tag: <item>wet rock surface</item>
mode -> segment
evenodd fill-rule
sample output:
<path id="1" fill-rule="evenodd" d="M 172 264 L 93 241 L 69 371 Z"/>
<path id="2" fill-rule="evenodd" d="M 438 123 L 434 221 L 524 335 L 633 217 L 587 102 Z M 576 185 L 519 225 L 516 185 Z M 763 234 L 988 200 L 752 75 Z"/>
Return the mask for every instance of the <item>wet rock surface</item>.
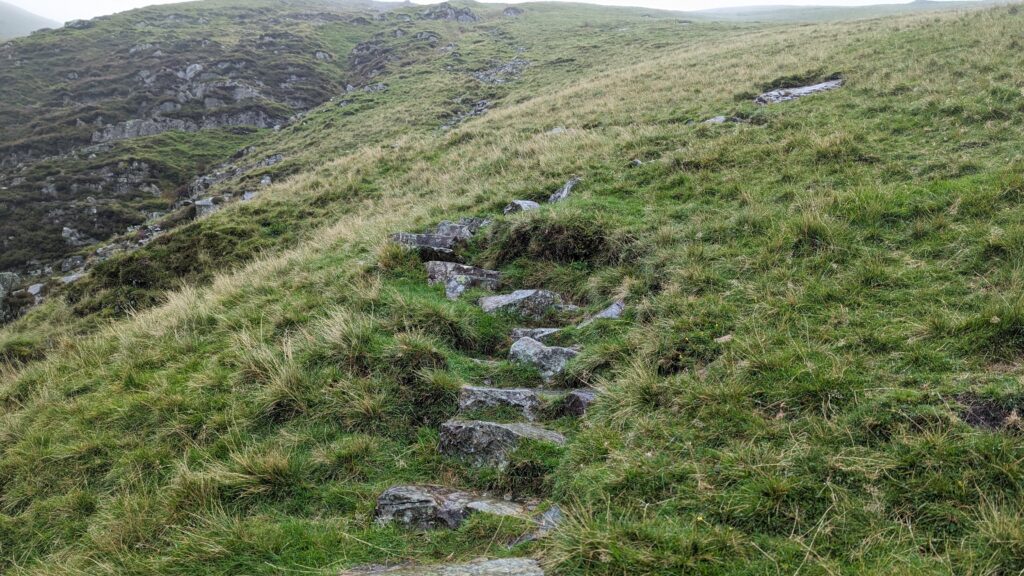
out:
<path id="1" fill-rule="evenodd" d="M 468 289 L 477 287 L 489 290 L 497 290 L 501 283 L 501 276 L 499 272 L 445 261 L 431 261 L 426 263 L 428 278 L 428 284 L 432 285 L 440 283 L 444 284 L 447 298 L 453 300 L 458 298 Z"/>
<path id="2" fill-rule="evenodd" d="M 465 458 L 475 464 L 503 467 L 507 464 L 509 455 L 524 439 L 562 445 L 566 442 L 561 434 L 533 425 L 522 423 L 511 423 L 507 424 L 479 421 L 452 420 L 442 425 L 440 429 L 439 451 L 446 455 Z"/>
<path id="3" fill-rule="evenodd" d="M 462 388 L 460 393 L 459 408 L 461 412 L 494 408 L 511 408 L 519 412 L 526 420 L 531 421 L 536 419 L 541 406 L 540 400 L 536 391 L 532 389 L 520 388 L 508 389 L 480 387 L 467 387 Z"/>
<path id="4" fill-rule="evenodd" d="M 479 560 L 467 563 L 430 566 L 398 566 L 392 567 L 376 566 L 360 568 L 342 572 L 340 576 L 367 576 L 376 575 L 399 576 L 544 576 L 544 572 L 536 560 L 523 558 L 507 558 L 495 560 Z"/>
<path id="5" fill-rule="evenodd" d="M 537 369 L 545 381 L 549 381 L 562 372 L 570 360 L 580 354 L 575 349 L 547 346 L 540 342 L 528 337 L 515 341 L 510 350 L 509 357 L 512 361 L 528 365 Z"/>
<path id="6" fill-rule="evenodd" d="M 843 86 L 843 79 L 836 79 L 812 85 L 800 87 L 779 89 L 770 91 L 762 94 L 755 98 L 755 103 L 763 105 L 783 102 L 797 99 L 803 97 L 837 89 Z"/>
<path id="7" fill-rule="evenodd" d="M 434 485 L 403 485 L 389 488 L 378 499 L 375 511 L 375 519 L 379 524 L 398 523 L 404 527 L 419 530 L 446 529 L 457 529 L 472 513 L 481 513 L 504 516 L 526 517 L 528 513 L 523 505 L 513 502 L 492 498 L 485 495 Z"/>
<path id="8" fill-rule="evenodd" d="M 551 312 L 563 310 L 567 308 L 559 294 L 545 290 L 518 290 L 509 294 L 481 298 L 479 303 L 484 312 L 490 313 L 507 312 L 515 313 L 527 318 L 538 319 L 542 318 Z"/>

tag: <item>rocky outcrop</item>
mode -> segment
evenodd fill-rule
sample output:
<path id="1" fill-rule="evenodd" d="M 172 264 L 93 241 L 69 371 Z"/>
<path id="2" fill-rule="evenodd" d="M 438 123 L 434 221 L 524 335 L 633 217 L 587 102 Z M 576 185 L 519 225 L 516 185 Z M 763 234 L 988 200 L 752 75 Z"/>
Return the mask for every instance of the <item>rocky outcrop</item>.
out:
<path id="1" fill-rule="evenodd" d="M 517 17 L 525 13 L 523 10 L 517 7 L 510 6 L 503 9 L 503 15 L 507 17 Z"/>
<path id="2" fill-rule="evenodd" d="M 770 91 L 757 96 L 754 101 L 761 105 L 770 104 L 788 101 L 807 96 L 837 89 L 843 85 L 843 79 L 836 79 L 812 85 L 800 87 L 779 89 Z"/>
<path id="3" fill-rule="evenodd" d="M 577 177 L 573 177 L 565 183 L 561 188 L 549 197 L 549 203 L 555 203 L 560 202 L 568 198 L 571 194 L 573 190 L 581 181 L 581 179 Z"/>
<path id="4" fill-rule="evenodd" d="M 441 565 L 435 566 L 403 566 L 389 567 L 375 566 L 359 568 L 343 572 L 339 576 L 369 576 L 373 575 L 390 576 L 544 576 L 544 572 L 536 560 L 523 558 L 507 558 L 495 560 L 479 560 L 467 563 Z"/>
<path id="5" fill-rule="evenodd" d="M 570 360 L 578 356 L 579 352 L 569 348 L 547 346 L 538 341 L 528 337 L 524 337 L 514 343 L 509 354 L 510 360 L 531 366 L 537 369 L 546 382 L 551 380 L 563 371 Z"/>
<path id="6" fill-rule="evenodd" d="M 459 404 L 460 412 L 497 408 L 510 408 L 520 413 L 526 420 L 531 421 L 536 419 L 541 406 L 540 400 L 536 391 L 532 389 L 521 388 L 509 389 L 466 386 L 461 389 Z"/>
<path id="7" fill-rule="evenodd" d="M 392 241 L 417 251 L 424 260 L 440 260 L 447 261 L 453 259 L 457 248 L 475 234 L 480 228 L 489 224 L 490 220 L 475 218 L 463 218 L 456 222 L 444 221 L 439 224 L 431 231 L 423 233 L 396 233 L 391 236 Z"/>
<path id="8" fill-rule="evenodd" d="M 457 8 L 446 2 L 433 6 L 420 13 L 420 18 L 426 20 L 448 20 L 466 23 L 478 21 L 475 15 L 469 8 Z"/>
<path id="9" fill-rule="evenodd" d="M 92 136 L 92 143 L 105 143 L 147 136 L 151 136 L 171 131 L 197 132 L 197 131 L 224 127 L 243 126 L 262 128 L 270 128 L 280 123 L 282 119 L 272 117 L 265 112 L 256 110 L 222 114 L 204 117 L 200 120 L 156 117 L 147 119 L 133 119 L 95 131 Z"/>
<path id="10" fill-rule="evenodd" d="M 514 200 L 503 209 L 503 214 L 507 215 L 522 212 L 539 209 L 540 205 L 536 202 L 528 200 Z"/>
<path id="11" fill-rule="evenodd" d="M 384 492 L 378 499 L 375 511 L 375 519 L 378 524 L 397 523 L 407 528 L 419 530 L 429 530 L 442 528 L 457 529 L 472 513 L 482 513 L 503 516 L 528 517 L 528 512 L 525 507 L 517 503 L 491 498 L 486 496 L 439 486 L 427 485 L 404 485 L 393 487 Z"/>
<path id="12" fill-rule="evenodd" d="M 484 69 L 471 72 L 472 77 L 484 84 L 493 85 L 501 85 L 518 78 L 526 68 L 530 65 L 529 61 L 518 57 L 506 62 L 502 62 L 494 63 L 491 67 Z"/>
<path id="13" fill-rule="evenodd" d="M 442 454 L 464 458 L 476 465 L 489 465 L 501 468 L 507 465 L 509 455 L 525 440 L 551 443 L 559 446 L 564 445 L 565 439 L 561 434 L 533 425 L 522 423 L 513 423 L 507 424 L 479 421 L 466 421 L 456 420 L 447 422 L 441 426 L 440 435 L 439 450 Z"/>
<path id="14" fill-rule="evenodd" d="M 446 297 L 453 300 L 459 298 L 466 290 L 476 287 L 483 288 L 487 290 L 496 290 L 500 287 L 501 277 L 499 272 L 474 267 L 451 262 L 439 261 L 426 262 L 428 278 L 428 284 L 433 285 L 441 283 L 445 286 Z"/>
<path id="15" fill-rule="evenodd" d="M 485 297 L 480 300 L 479 304 L 486 313 L 511 312 L 527 318 L 540 319 L 552 312 L 571 310 L 575 309 L 575 306 L 566 305 L 558 294 L 545 290 L 518 290 L 512 293 L 504 295 Z"/>

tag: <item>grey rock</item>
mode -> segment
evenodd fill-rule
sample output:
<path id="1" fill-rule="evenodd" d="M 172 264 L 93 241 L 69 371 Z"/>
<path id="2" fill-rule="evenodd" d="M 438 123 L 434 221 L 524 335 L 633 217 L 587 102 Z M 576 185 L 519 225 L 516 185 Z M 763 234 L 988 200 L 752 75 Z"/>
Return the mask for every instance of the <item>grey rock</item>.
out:
<path id="1" fill-rule="evenodd" d="M 614 303 L 607 308 L 601 311 L 582 322 L 579 326 L 581 328 L 585 327 L 600 319 L 619 319 L 625 310 L 625 303 L 622 299 Z"/>
<path id="2" fill-rule="evenodd" d="M 196 212 L 196 218 L 202 218 L 214 213 L 219 210 L 219 207 L 212 198 L 204 198 L 196 201 L 194 205 Z"/>
<path id="3" fill-rule="evenodd" d="M 628 166 L 632 168 L 640 167 L 643 165 L 643 161 L 639 159 L 634 159 L 629 162 Z"/>
<path id="4" fill-rule="evenodd" d="M 431 261 L 426 263 L 429 285 L 444 283 L 447 298 L 453 300 L 458 298 L 469 288 L 478 287 L 490 290 L 496 290 L 500 287 L 501 277 L 500 272 L 444 261 Z"/>
<path id="5" fill-rule="evenodd" d="M 564 521 L 564 515 L 560 507 L 555 505 L 533 519 L 536 523 L 536 528 L 532 531 L 518 538 L 512 545 L 515 546 L 538 540 L 545 537 L 556 529 Z"/>
<path id="6" fill-rule="evenodd" d="M 525 12 L 521 9 L 513 6 L 509 6 L 503 10 L 503 15 L 510 17 L 516 17 L 521 15 Z"/>
<path id="7" fill-rule="evenodd" d="M 27 292 L 31 295 L 37 297 L 41 295 L 45 285 L 41 283 L 36 283 L 28 287 Z"/>
<path id="8" fill-rule="evenodd" d="M 563 134 L 567 132 L 567 128 L 560 126 L 553 128 L 547 132 L 547 134 L 552 135 L 558 135 Z"/>
<path id="9" fill-rule="evenodd" d="M 540 319 L 553 310 L 560 310 L 565 308 L 562 298 L 556 293 L 545 290 L 537 290 L 518 290 L 509 294 L 481 298 L 479 304 L 485 313 L 496 313 L 505 311 L 516 313 L 527 318 Z"/>
<path id="10" fill-rule="evenodd" d="M 515 213 L 539 209 L 540 205 L 536 202 L 528 200 L 514 200 L 503 209 L 503 214 L 507 215 Z"/>
<path id="11" fill-rule="evenodd" d="M 443 424 L 440 429 L 439 451 L 443 454 L 465 458 L 477 465 L 492 465 L 500 468 L 507 465 L 509 456 L 524 439 L 555 444 L 560 446 L 565 444 L 565 438 L 560 434 L 531 424 L 519 423 L 506 424 L 490 422 L 453 420 Z"/>
<path id="12" fill-rule="evenodd" d="M 482 83 L 490 85 L 501 85 L 511 81 L 520 76 L 525 69 L 530 65 L 529 61 L 518 57 L 506 62 L 501 62 L 495 63 L 489 68 L 471 72 L 471 76 Z"/>
<path id="13" fill-rule="evenodd" d="M 79 272 L 66 276 L 65 276 L 60 279 L 63 284 L 67 285 L 75 282 L 85 276 L 85 272 Z"/>
<path id="14" fill-rule="evenodd" d="M 89 20 L 84 20 L 79 19 L 75 20 L 72 20 L 65 23 L 64 26 L 67 29 L 72 29 L 79 30 L 91 28 L 95 25 L 93 21 Z"/>
<path id="15" fill-rule="evenodd" d="M 837 89 L 843 85 L 843 79 L 838 79 L 807 86 L 775 90 L 764 93 L 755 98 L 755 103 L 762 105 L 788 101 L 807 96 Z"/>
<path id="16" fill-rule="evenodd" d="M 545 381 L 549 381 L 562 372 L 570 360 L 578 356 L 579 352 L 569 348 L 547 346 L 532 338 L 526 337 L 518 340 L 512 345 L 509 356 L 510 360 L 532 366 L 538 370 Z"/>
<path id="17" fill-rule="evenodd" d="M 735 117 L 720 116 L 716 116 L 703 121 L 703 124 L 714 124 L 735 123 L 739 123 L 743 121 L 739 118 Z"/>
<path id="18" fill-rule="evenodd" d="M 4 296 L 11 293 L 14 289 L 14 288 L 20 284 L 21 280 L 20 276 L 13 272 L 0 272 L 0 300 L 2 300 Z"/>
<path id="19" fill-rule="evenodd" d="M 333 56 L 327 52 L 318 50 L 314 54 L 315 60 L 327 62 L 333 60 Z"/>
<path id="20" fill-rule="evenodd" d="M 536 560 L 523 558 L 508 558 L 496 560 L 479 560 L 467 563 L 430 566 L 411 566 L 407 565 L 391 567 L 379 566 L 364 567 L 342 572 L 340 576 L 370 576 L 374 575 L 391 576 L 544 576 L 544 572 Z"/>
<path id="21" fill-rule="evenodd" d="M 273 182 L 272 176 L 266 175 L 261 178 L 260 182 L 260 186 L 266 187 L 271 185 Z"/>
<path id="22" fill-rule="evenodd" d="M 481 218 L 463 218 L 455 222 L 449 221 L 442 221 L 435 229 L 434 233 L 441 235 L 448 235 L 455 236 L 462 239 L 470 239 L 480 229 L 490 224 L 492 220 Z"/>
<path id="23" fill-rule="evenodd" d="M 243 193 L 242 200 L 245 201 L 250 201 L 258 197 L 259 193 L 255 191 L 248 191 Z"/>
<path id="24" fill-rule="evenodd" d="M 434 234 L 396 233 L 391 236 L 393 241 L 406 247 L 418 251 L 422 258 L 441 259 L 454 257 L 455 250 L 464 239 L 453 235 Z"/>
<path id="25" fill-rule="evenodd" d="M 569 180 L 557 191 L 549 197 L 549 203 L 561 202 L 569 197 L 575 187 L 581 182 L 580 178 L 574 176 Z"/>
<path id="26" fill-rule="evenodd" d="M 83 266 L 85 262 L 85 258 L 80 255 L 76 255 L 67 258 L 62 261 L 60 266 L 61 272 L 66 273 L 70 272 Z"/>
<path id="27" fill-rule="evenodd" d="M 572 416 L 581 417 L 585 415 L 589 407 L 597 399 L 597 391 L 589 388 L 585 388 L 571 391 L 564 399 L 563 406 L 565 413 Z"/>
<path id="28" fill-rule="evenodd" d="M 403 485 L 389 488 L 378 498 L 375 514 L 376 522 L 383 525 L 394 522 L 411 529 L 428 530 L 441 528 L 456 529 L 473 513 L 484 513 L 493 515 L 523 517 L 527 515 L 526 509 L 518 503 L 495 499 L 482 495 L 439 486 L 425 485 Z"/>
<path id="29" fill-rule="evenodd" d="M 477 18 L 469 8 L 457 8 L 446 2 L 433 6 L 419 14 L 421 19 L 432 20 L 448 20 L 466 23 L 477 21 Z"/>
<path id="30" fill-rule="evenodd" d="M 532 421 L 536 419 L 541 405 L 540 400 L 535 390 L 524 388 L 506 389 L 498 388 L 476 387 L 467 386 L 462 388 L 460 395 L 459 408 L 461 412 L 484 409 L 505 407 L 512 408 L 520 412 L 527 420 Z"/>
<path id="31" fill-rule="evenodd" d="M 83 234 L 77 230 L 69 227 L 62 227 L 62 238 L 67 245 L 72 246 L 82 246 L 94 243 L 97 241 Z"/>
<path id="32" fill-rule="evenodd" d="M 517 328 L 512 331 L 511 336 L 512 340 L 516 341 L 522 338 L 531 338 L 538 341 L 543 342 L 551 336 L 561 331 L 559 328 Z"/>

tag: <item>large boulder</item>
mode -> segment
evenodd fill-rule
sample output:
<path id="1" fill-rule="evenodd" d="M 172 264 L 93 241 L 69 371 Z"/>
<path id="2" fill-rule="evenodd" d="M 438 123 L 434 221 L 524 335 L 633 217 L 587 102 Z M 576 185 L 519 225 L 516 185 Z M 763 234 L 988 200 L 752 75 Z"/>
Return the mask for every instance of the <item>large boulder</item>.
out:
<path id="1" fill-rule="evenodd" d="M 495 560 L 478 560 L 466 563 L 431 566 L 412 566 L 408 565 L 391 567 L 371 566 L 342 572 L 339 576 L 368 576 L 372 575 L 391 576 L 544 576 L 544 572 L 536 560 L 524 558 L 506 558 Z"/>
<path id="2" fill-rule="evenodd" d="M 432 285 L 440 283 L 444 283 L 447 298 L 454 300 L 463 294 L 469 288 L 478 287 L 490 290 L 496 290 L 500 287 L 501 279 L 500 272 L 444 261 L 431 261 L 426 263 L 429 284 Z"/>
<path id="3" fill-rule="evenodd" d="M 537 369 L 545 381 L 549 381 L 564 370 L 568 362 L 579 354 L 576 350 L 561 347 L 547 346 L 529 337 L 518 339 L 512 346 L 509 356 L 512 361 L 529 365 Z"/>
<path id="4" fill-rule="evenodd" d="M 556 203 L 567 199 L 571 194 L 574 188 L 581 182 L 580 178 L 574 176 L 569 180 L 557 191 L 549 197 L 549 203 Z"/>
<path id="5" fill-rule="evenodd" d="M 375 520 L 380 524 L 397 523 L 407 528 L 422 530 L 428 530 L 441 528 L 456 529 L 473 513 L 482 513 L 503 516 L 528 517 L 528 510 L 518 503 L 495 499 L 486 496 L 439 486 L 427 485 L 400 485 L 388 489 L 378 499 L 375 511 Z"/>
<path id="6" fill-rule="evenodd" d="M 565 444 L 565 438 L 560 434 L 534 425 L 522 423 L 511 423 L 507 424 L 490 422 L 453 420 L 443 424 L 440 429 L 439 451 L 443 454 L 465 458 L 477 465 L 488 465 L 502 467 L 508 464 L 508 457 L 522 441 L 527 440 L 552 443 L 560 446 Z"/>
<path id="7" fill-rule="evenodd" d="M 542 318 L 550 312 L 575 309 L 575 307 L 565 305 L 562 299 L 558 294 L 545 290 L 518 290 L 509 294 L 481 298 L 479 304 L 486 313 L 510 312 L 515 313 L 527 318 L 538 319 Z"/>
<path id="8" fill-rule="evenodd" d="M 460 411 L 464 412 L 483 409 L 504 407 L 511 408 L 517 411 L 526 419 L 531 421 L 537 418 L 541 403 L 536 391 L 532 389 L 520 388 L 510 389 L 466 386 L 461 389 L 459 405 Z"/>

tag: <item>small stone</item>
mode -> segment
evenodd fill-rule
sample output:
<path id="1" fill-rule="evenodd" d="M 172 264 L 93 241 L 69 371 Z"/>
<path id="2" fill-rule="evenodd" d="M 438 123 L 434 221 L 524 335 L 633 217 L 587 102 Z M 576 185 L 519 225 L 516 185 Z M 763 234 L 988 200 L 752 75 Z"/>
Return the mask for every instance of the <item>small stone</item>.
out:
<path id="1" fill-rule="evenodd" d="M 523 388 L 508 389 L 496 388 L 474 387 L 468 386 L 462 388 L 460 395 L 459 408 L 462 412 L 492 408 L 505 407 L 513 408 L 521 413 L 523 417 L 529 421 L 535 420 L 541 404 L 535 390 Z"/>
<path id="2" fill-rule="evenodd" d="M 574 176 L 563 185 L 560 189 L 550 196 L 549 203 L 556 203 L 564 200 L 568 198 L 575 187 L 581 182 L 580 178 Z"/>
<path id="3" fill-rule="evenodd" d="M 563 406 L 566 414 L 578 417 L 581 417 L 585 415 L 589 407 L 597 399 L 597 392 L 592 389 L 579 389 L 573 391 L 566 395 Z"/>
<path id="4" fill-rule="evenodd" d="M 479 303 L 484 312 L 495 313 L 504 311 L 516 313 L 527 318 L 538 319 L 543 318 L 548 312 L 566 309 L 561 297 L 557 294 L 546 290 L 519 290 L 509 294 L 482 298 Z"/>
<path id="5" fill-rule="evenodd" d="M 509 356 L 510 360 L 532 366 L 539 370 L 545 382 L 549 381 L 562 372 L 570 360 L 580 354 L 575 350 L 568 348 L 546 346 L 534 339 L 527 337 L 516 341 L 511 348 Z"/>
<path id="6" fill-rule="evenodd" d="M 450 262 L 438 261 L 431 261 L 426 263 L 429 285 L 444 283 L 447 299 L 456 299 L 471 287 L 479 287 L 489 290 L 496 290 L 500 287 L 501 279 L 500 272 Z"/>
<path id="7" fill-rule="evenodd" d="M 586 320 L 579 325 L 580 328 L 585 327 L 597 320 L 602 319 L 619 319 L 625 310 L 625 303 L 623 300 L 619 300 L 612 304 L 612 305 L 591 317 Z"/>
<path id="8" fill-rule="evenodd" d="M 728 334 L 714 339 L 714 343 L 715 342 L 719 344 L 724 344 L 732 341 L 734 337 L 732 334 Z"/>
<path id="9" fill-rule="evenodd" d="M 480 421 L 465 421 L 455 420 L 444 423 L 440 429 L 439 451 L 443 454 L 470 459 L 476 465 L 490 465 L 502 468 L 508 463 L 508 457 L 522 440 L 529 440 L 552 443 L 560 446 L 565 444 L 565 438 L 560 434 L 531 424 L 519 423 L 506 424 Z"/>
<path id="10" fill-rule="evenodd" d="M 639 159 L 634 159 L 629 162 L 628 166 L 632 168 L 640 167 L 643 165 L 643 161 Z"/>
<path id="11" fill-rule="evenodd" d="M 503 209 L 503 214 L 507 215 L 522 212 L 539 209 L 540 207 L 539 203 L 527 200 L 514 200 Z"/>

